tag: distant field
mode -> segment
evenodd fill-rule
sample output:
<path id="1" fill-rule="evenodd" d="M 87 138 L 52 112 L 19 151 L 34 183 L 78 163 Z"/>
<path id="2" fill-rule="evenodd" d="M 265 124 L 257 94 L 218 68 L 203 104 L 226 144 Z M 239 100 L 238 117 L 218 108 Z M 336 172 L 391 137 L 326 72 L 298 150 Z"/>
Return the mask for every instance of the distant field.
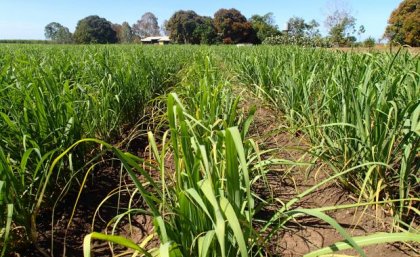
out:
<path id="1" fill-rule="evenodd" d="M 372 48 L 361 47 L 353 48 L 344 47 L 342 48 L 333 48 L 331 49 L 338 50 L 354 52 L 370 52 L 374 51 L 383 52 L 387 52 L 391 51 L 394 53 L 395 53 L 401 48 L 398 46 L 393 46 L 393 47 L 382 45 L 378 45 Z M 413 54 L 419 54 L 420 52 L 420 48 L 418 47 L 402 47 L 402 51 L 407 51 Z"/>
<path id="2" fill-rule="evenodd" d="M 0 43 L 3 44 L 50 44 L 53 42 L 46 40 L 21 40 L 15 39 L 17 40 L 11 39 L 6 39 L 8 40 L 2 39 L 0 39 Z"/>

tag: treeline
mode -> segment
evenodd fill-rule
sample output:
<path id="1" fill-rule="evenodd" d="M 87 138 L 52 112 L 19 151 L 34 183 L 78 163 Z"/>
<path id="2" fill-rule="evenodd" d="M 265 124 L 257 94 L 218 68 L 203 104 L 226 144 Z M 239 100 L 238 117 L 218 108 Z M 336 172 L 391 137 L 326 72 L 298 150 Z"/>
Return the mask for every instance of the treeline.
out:
<path id="1" fill-rule="evenodd" d="M 157 17 L 152 13 L 146 12 L 135 24 L 131 25 L 127 22 L 120 24 L 116 24 L 98 16 L 89 16 L 79 21 L 73 34 L 69 30 L 68 28 L 56 22 L 52 22 L 45 27 L 45 35 L 47 39 L 59 43 L 78 43 L 82 44 L 95 43 L 138 43 L 145 37 L 167 35 L 174 43 L 183 44 L 231 44 L 244 43 L 257 44 L 261 43 L 268 37 L 278 36 L 282 34 L 275 24 L 273 14 L 269 13 L 265 15 L 253 15 L 249 20 L 239 11 L 235 9 L 221 9 L 214 14 L 214 17 L 202 16 L 191 10 L 181 10 L 174 13 L 169 20 L 165 20 L 161 26 L 159 26 Z"/>
<path id="2" fill-rule="evenodd" d="M 139 43 L 142 38 L 153 36 L 158 36 L 162 34 L 157 18 L 153 13 L 147 12 L 136 23 L 131 26 L 128 22 L 123 22 L 122 24 L 112 23 L 106 19 L 95 15 L 89 16 L 79 20 L 74 33 L 71 33 L 69 29 L 57 22 L 52 22 L 45 26 L 45 38 L 53 42 L 60 43 L 67 43 L 90 44 L 94 43 L 98 44 L 113 43 Z"/>
<path id="3" fill-rule="evenodd" d="M 77 43 L 81 44 L 100 43 L 138 43 L 145 37 L 167 35 L 174 43 L 183 44 L 285 44 L 326 47 L 335 46 L 363 46 L 370 47 L 375 45 L 375 39 L 371 37 L 362 42 L 358 42 L 365 29 L 364 25 L 356 26 L 356 19 L 347 9 L 333 10 L 326 16 L 324 24 L 328 31 L 328 35 L 324 37 L 320 34 L 320 24 L 315 20 L 307 21 L 299 17 L 293 17 L 288 20 L 286 27 L 280 30 L 276 23 L 272 12 L 264 15 L 254 15 L 247 19 L 240 11 L 233 9 L 221 9 L 216 12 L 213 17 L 202 16 L 191 10 L 181 10 L 176 12 L 160 26 L 157 18 L 152 12 L 147 12 L 135 23 L 131 26 L 127 21 L 120 24 L 115 24 L 105 19 L 95 15 L 86 17 L 78 22 L 74 33 L 70 32 L 68 28 L 56 22 L 52 22 L 45 27 L 45 35 L 47 39 L 57 43 Z M 394 42 L 401 44 L 407 43 L 417 47 L 419 40 L 419 26 L 411 27 L 404 24 L 405 18 L 417 17 L 419 10 L 411 8 L 417 0 L 404 0 L 392 14 L 384 37 Z M 407 21 L 410 25 L 414 21 Z M 409 28 L 414 28 L 414 32 Z"/>
<path id="4" fill-rule="evenodd" d="M 309 46 L 330 46 L 334 44 L 343 45 L 349 45 L 354 43 L 357 39 L 348 32 L 354 29 L 356 19 L 346 13 L 336 13 L 329 19 L 335 21 L 330 24 L 331 30 L 329 37 L 322 37 L 319 31 L 320 24 L 316 20 L 307 21 L 299 17 L 293 17 L 288 20 L 287 27 L 282 30 L 276 25 L 273 13 L 268 13 L 264 15 L 254 15 L 247 19 L 240 11 L 233 9 L 221 9 L 216 12 L 213 17 L 202 16 L 191 10 L 181 10 L 174 13 L 169 20 L 165 20 L 160 27 L 157 18 L 153 13 L 147 12 L 132 26 L 127 22 L 116 24 L 96 15 L 87 17 L 79 21 L 73 34 L 64 26 L 56 22 L 52 22 L 45 27 L 45 35 L 47 39 L 57 43 L 77 43 L 81 44 L 100 43 L 138 43 L 145 37 L 165 35 L 169 36 L 173 43 L 183 44 L 291 44 Z M 358 33 L 364 33 L 364 27 L 360 26 Z"/>
<path id="5" fill-rule="evenodd" d="M 30 40 L 12 39 L 1 39 L 0 42 L 0 44 L 48 44 L 53 43 L 53 42 L 46 40 Z"/>

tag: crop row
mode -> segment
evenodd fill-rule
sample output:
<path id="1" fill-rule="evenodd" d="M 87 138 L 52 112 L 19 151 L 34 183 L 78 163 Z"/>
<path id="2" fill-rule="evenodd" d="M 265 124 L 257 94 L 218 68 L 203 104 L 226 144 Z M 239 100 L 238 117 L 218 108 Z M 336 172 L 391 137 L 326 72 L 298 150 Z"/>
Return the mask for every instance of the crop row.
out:
<path id="1" fill-rule="evenodd" d="M 412 214 L 418 212 L 420 162 L 419 158 L 420 144 L 420 59 L 406 52 L 391 53 L 340 53 L 318 49 L 306 49 L 285 47 L 281 48 L 258 48 L 245 52 L 239 50 L 232 52 L 230 62 L 243 83 L 249 86 L 258 94 L 266 98 L 283 113 L 290 127 L 295 131 L 304 132 L 312 144 L 312 154 L 328 164 L 335 174 L 340 173 L 351 168 L 355 169 L 339 177 L 340 184 L 354 192 L 361 200 L 376 202 L 383 200 L 400 199 L 397 203 L 391 204 L 394 217 L 404 228 L 413 218 Z"/>
<path id="2" fill-rule="evenodd" d="M 325 221 L 337 229 L 348 242 L 335 247 L 353 247 L 364 255 L 358 244 L 365 238 L 351 238 L 343 228 L 322 212 L 335 207 L 308 210 L 296 208 L 295 203 L 324 184 L 336 180 L 359 196 L 359 202 L 354 207 L 383 203 L 391 210 L 398 230 L 411 230 L 410 224 L 418 215 L 420 124 L 420 62 L 418 57 L 403 53 L 339 53 L 326 50 L 284 47 L 196 47 L 188 46 L 152 47 L 130 46 L 5 46 L 0 49 L 0 219 L 2 255 L 6 252 L 6 243 L 17 244 L 17 238 L 35 243 L 37 239 L 37 216 L 42 206 L 49 206 L 91 162 L 95 152 L 108 151 L 120 160 L 135 187 L 133 194 L 139 194 L 146 204 L 142 209 L 130 208 L 113 219 L 115 224 L 137 212 L 153 217 L 154 232 L 138 245 L 115 235 L 92 233 L 85 238 L 85 256 L 90 255 L 90 238 L 106 240 L 137 250 L 145 256 L 262 256 L 268 254 L 264 247 L 275 232 L 297 216 L 312 215 Z M 294 164 L 291 160 L 266 159 L 271 149 L 263 150 L 246 134 L 253 118 L 253 107 L 247 117 L 239 112 L 240 97 L 234 93 L 232 83 L 243 85 L 265 98 L 285 116 L 291 130 L 308 138 L 312 144 L 310 154 L 330 167 L 330 176 L 288 202 L 265 221 L 256 219 L 258 212 L 275 199 L 261 199 L 252 190 L 252 184 L 262 181 L 271 164 Z M 127 126 L 134 126 L 145 114 L 144 109 L 152 98 L 162 94 L 153 104 L 157 104 L 159 130 L 148 132 L 149 159 L 141 159 L 105 142 L 114 142 Z M 413 233 L 389 234 L 386 240 L 413 240 Z M 155 249 L 147 250 L 143 247 L 156 235 L 161 244 Z M 371 242 L 380 242 L 384 237 L 372 235 Z M 173 86 L 174 93 L 165 94 Z"/>
<path id="3" fill-rule="evenodd" d="M 37 237 L 35 219 L 41 207 L 51 205 L 57 196 L 76 174 L 79 168 L 89 161 L 89 147 L 80 147 L 75 151 L 55 169 L 51 178 L 47 181 L 47 176 L 52 160 L 76 141 L 88 137 L 111 141 L 123 132 L 123 127 L 135 124 L 142 116 L 147 102 L 167 88 L 174 85 L 178 79 L 177 74 L 185 65 L 195 50 L 186 49 L 173 51 L 174 49 L 108 46 L 25 46 L 3 45 L 0 51 L 0 204 L 1 213 L 0 220 L 1 227 L 13 226 L 15 235 L 24 235 L 24 241 L 35 241 Z M 2 230 L 1 236 L 8 238 L 8 228 Z"/>

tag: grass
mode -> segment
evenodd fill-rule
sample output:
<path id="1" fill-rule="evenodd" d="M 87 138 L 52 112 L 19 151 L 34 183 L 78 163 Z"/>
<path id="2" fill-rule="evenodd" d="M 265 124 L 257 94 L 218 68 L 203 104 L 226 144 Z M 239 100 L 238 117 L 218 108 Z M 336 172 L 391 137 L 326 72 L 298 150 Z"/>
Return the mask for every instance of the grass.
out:
<path id="1" fill-rule="evenodd" d="M 338 53 L 317 49 L 305 50 L 288 47 L 284 48 L 257 48 L 247 55 L 237 50 L 230 61 L 245 85 L 252 85 L 254 90 L 267 99 L 276 107 L 283 112 L 291 127 L 296 131 L 303 131 L 312 142 L 313 147 L 311 152 L 328 164 L 337 173 L 362 164 L 376 162 L 381 165 L 366 166 L 339 178 L 341 184 L 359 196 L 359 200 L 376 201 L 383 199 L 397 199 L 418 198 L 418 177 L 420 168 L 417 155 L 420 146 L 418 113 L 420 109 L 419 72 L 419 58 L 408 53 Z M 402 201 L 392 206 L 394 216 L 397 221 L 409 221 L 412 213 L 406 206 L 418 207 L 415 202 L 407 204 Z"/>
<path id="2" fill-rule="evenodd" d="M 135 186 L 134 194 L 138 194 L 146 201 L 146 207 L 140 210 L 133 207 L 123 211 L 112 221 L 113 228 L 137 211 L 153 217 L 154 232 L 137 245 L 118 235 L 93 233 L 84 238 L 85 257 L 90 255 L 90 239 L 106 240 L 126 246 L 146 256 L 266 256 L 265 246 L 273 234 L 291 220 L 302 215 L 311 215 L 323 220 L 339 231 L 346 241 L 319 252 L 326 253 L 351 246 L 364 256 L 360 246 L 381 241 L 396 241 L 400 235 L 406 241 L 420 241 L 410 223 L 418 216 L 420 108 L 420 63 L 418 57 L 405 53 L 338 53 L 324 50 L 289 47 L 258 47 L 254 48 L 173 46 L 165 47 L 123 46 L 18 46 L 5 44 L 0 51 L 0 219 L 2 255 L 18 245 L 18 240 L 37 243 L 37 217 L 42 206 L 49 206 L 76 181 L 82 181 L 92 169 L 90 163 L 107 149 L 119 160 Z M 272 164 L 293 164 L 290 160 L 268 159 L 270 149 L 262 150 L 247 133 L 254 114 L 253 107 L 247 117 L 238 112 L 239 99 L 232 87 L 232 80 L 248 87 L 284 113 L 290 130 L 303 132 L 313 145 L 310 153 L 331 167 L 330 177 L 292 199 L 267 220 L 256 219 L 258 212 L 273 199 L 260 199 L 252 190 L 253 183 L 262 180 Z M 395 223 L 404 234 L 387 234 L 353 238 L 335 221 L 323 212 L 337 207 L 308 210 L 295 208 L 301 199 L 324 184 L 335 180 L 358 196 L 360 202 L 345 208 L 381 204 L 392 211 Z M 145 116 L 144 107 L 155 104 L 154 115 L 148 116 L 157 128 L 147 131 L 149 158 L 141 159 L 104 141 L 113 142 L 128 127 L 133 126 Z M 145 248 L 154 237 L 161 243 L 154 250 Z M 46 195 L 51 195 L 53 200 L 48 201 Z M 263 230 L 256 231 L 257 223 Z"/>
<path id="3" fill-rule="evenodd" d="M 153 186 L 148 192 L 155 192 L 151 198 L 157 201 L 147 204 L 148 208 L 141 211 L 146 214 L 148 209 L 152 210 L 156 234 L 151 235 L 159 238 L 160 245 L 156 248 L 148 250 L 126 239 L 110 234 L 93 233 L 87 236 L 84 244 L 85 256 L 90 256 L 90 240 L 94 239 L 107 240 L 133 249 L 143 256 L 229 256 L 263 256 L 267 254 L 264 247 L 274 233 L 292 219 L 304 215 L 314 216 L 326 222 L 339 231 L 346 241 L 321 250 L 320 253 L 328 253 L 351 246 L 356 249 L 361 256 L 366 256 L 359 245 L 376 244 L 384 240 L 388 242 L 401 241 L 418 241 L 415 233 L 398 234 L 392 233 L 366 237 L 353 238 L 335 221 L 324 213 L 328 208 L 307 210 L 294 207 L 301 199 L 326 183 L 366 166 L 381 165 L 381 163 L 366 163 L 341 172 L 306 190 L 279 209 L 271 219 L 263 222 L 264 227 L 258 231 L 254 230 L 255 223 L 261 221 L 254 218 L 262 207 L 254 205 L 257 197 L 251 190 L 252 186 L 257 180 L 251 178 L 264 178 L 266 168 L 262 163 L 285 164 L 287 160 L 272 160 L 268 162 L 262 162 L 260 153 L 254 141 L 246 138 L 247 125 L 251 119 L 238 119 L 232 122 L 245 130 L 242 134 L 237 127 L 230 127 L 229 117 L 237 117 L 236 113 L 228 115 L 232 110 L 237 110 L 235 101 L 226 101 L 231 93 L 229 83 L 223 87 L 219 86 L 220 79 L 214 79 L 216 70 L 212 69 L 212 59 L 209 57 L 202 59 L 202 65 L 192 66 L 183 82 L 188 85 L 180 84 L 181 98 L 175 94 L 168 94 L 167 99 L 167 120 L 169 128 L 161 139 L 161 144 L 158 144 L 153 134 L 149 132 L 149 143 L 153 153 L 150 163 L 156 163 L 156 168 L 150 171 L 159 173 L 158 184 Z M 200 68 L 202 73 L 200 82 L 196 88 L 191 80 Z M 129 156 L 123 156 L 122 163 L 129 163 Z M 364 204 L 353 204 L 345 208 L 354 208 Z M 127 164 L 126 170 L 139 169 Z M 260 237 L 259 234 L 269 232 L 267 237 Z M 167 163 L 174 163 L 171 168 L 167 169 Z M 144 190 L 138 186 L 139 193 Z M 211 99 L 205 97 L 212 94 Z M 218 112 L 214 110 L 226 110 Z"/>
<path id="4" fill-rule="evenodd" d="M 245 135 L 240 133 L 237 127 L 230 127 L 235 124 L 240 125 L 236 106 L 238 101 L 233 98 L 229 84 L 221 82 L 214 83 L 216 74 L 211 58 L 197 56 L 198 61 L 204 65 L 191 66 L 180 87 L 181 94 L 168 94 L 167 99 L 167 113 L 165 117 L 169 126 L 163 137 L 162 142 L 158 144 L 153 133 L 149 132 L 149 146 L 153 155 L 147 166 L 156 165 L 150 172 L 159 174 L 159 178 L 152 188 L 153 196 L 145 196 L 141 183 L 135 183 L 141 196 L 156 200 L 146 203 L 154 219 L 155 229 L 162 246 L 152 251 L 163 256 L 236 256 L 238 252 L 242 256 L 248 256 L 249 243 L 256 244 L 252 221 L 255 210 L 250 179 L 251 165 L 248 161 L 257 158 L 252 156 L 259 155 L 255 151 L 253 140 L 242 143 Z M 140 251 L 146 253 L 145 249 L 140 249 L 134 245 L 117 237 L 96 234 L 91 237 L 112 240 L 120 239 L 116 242 Z M 195 94 L 190 82 L 197 75 L 197 71 L 203 71 L 203 76 L 196 86 L 202 94 Z M 127 156 L 121 156 L 127 170 L 140 168 L 140 166 L 131 166 L 132 160 Z M 90 241 L 87 237 L 85 254 L 90 255 Z M 165 168 L 167 162 L 174 163 L 173 170 Z M 247 119 L 243 119 L 246 124 Z"/>
<path id="5" fill-rule="evenodd" d="M 80 48 L 76 46 L 26 46 L 4 45 L 0 51 L 0 128 L 2 132 L 0 136 L 0 180 L 4 181 L 5 192 L 1 204 L 2 214 L 6 215 L 8 204 L 13 204 L 13 227 L 24 227 L 21 231 L 15 233 L 25 235 L 23 240 L 36 241 L 36 225 L 31 221 L 41 207 L 35 207 L 35 203 L 40 199 L 40 189 L 46 185 L 46 193 L 57 197 L 66 184 L 72 179 L 79 168 L 89 160 L 89 148 L 81 147 L 58 166 L 52 178 L 47 185 L 46 176 L 53 158 L 76 141 L 85 137 L 94 137 L 105 140 L 112 140 L 117 135 L 122 134 L 123 127 L 135 123 L 141 118 L 145 104 L 152 98 L 177 81 L 176 73 L 183 68 L 189 55 L 188 51 L 170 51 L 166 49 L 159 49 L 134 47 L 100 46 L 91 46 Z M 10 220 L 2 215 L 0 219 L 0 224 L 5 224 Z"/>

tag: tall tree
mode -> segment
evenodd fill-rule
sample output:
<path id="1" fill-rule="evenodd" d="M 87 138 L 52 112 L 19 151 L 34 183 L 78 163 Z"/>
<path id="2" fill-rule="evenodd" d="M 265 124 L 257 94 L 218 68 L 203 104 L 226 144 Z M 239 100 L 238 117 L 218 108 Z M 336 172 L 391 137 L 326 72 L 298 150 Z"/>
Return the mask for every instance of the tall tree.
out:
<path id="1" fill-rule="evenodd" d="M 136 22 L 133 26 L 133 32 L 137 35 L 142 38 L 153 36 L 159 36 L 160 34 L 160 29 L 158 23 L 158 19 L 154 14 L 150 12 L 146 12 L 146 13 L 142 15 L 141 19 Z"/>
<path id="2" fill-rule="evenodd" d="M 170 38 L 174 41 L 181 44 L 195 43 L 199 43 L 197 39 L 197 35 L 193 34 L 198 25 L 197 20 L 201 17 L 193 11 L 189 10 L 185 11 L 186 10 L 181 10 L 174 13 L 168 21 L 166 28 L 169 32 Z"/>
<path id="3" fill-rule="evenodd" d="M 132 43 L 134 39 L 134 32 L 133 32 L 131 27 L 128 22 L 123 22 L 121 27 L 120 42 L 123 43 Z"/>
<path id="4" fill-rule="evenodd" d="M 122 25 L 120 24 L 115 23 L 111 25 L 112 29 L 116 32 L 117 42 L 120 43 L 121 43 L 121 37 Z"/>
<path id="5" fill-rule="evenodd" d="M 74 37 L 77 43 L 82 43 L 86 44 L 91 43 L 117 43 L 117 37 L 116 33 L 112 28 L 112 24 L 104 18 L 94 15 L 85 18 L 79 21 L 75 30 Z"/>
<path id="6" fill-rule="evenodd" d="M 124 22 L 120 25 L 121 24 L 112 24 L 112 27 L 115 32 L 116 32 L 117 38 L 119 43 L 132 43 L 134 40 L 134 34 L 131 27 L 128 23 L 129 22 Z"/>
<path id="7" fill-rule="evenodd" d="M 210 17 L 197 15 L 194 11 L 189 11 L 181 10 L 174 13 L 169 20 L 165 23 L 165 29 L 169 34 L 170 38 L 174 41 L 181 44 L 213 44 L 217 42 L 218 38 L 214 24 L 213 19 Z"/>
<path id="8" fill-rule="evenodd" d="M 46 38 L 49 39 L 58 43 L 70 43 L 74 40 L 72 34 L 67 27 L 62 26 L 60 23 L 54 22 L 50 22 L 52 23 L 47 24 L 44 29 Z"/>
<path id="9" fill-rule="evenodd" d="M 299 17 L 293 17 L 289 19 L 287 23 L 288 27 L 288 33 L 289 35 L 298 36 L 304 36 L 307 25 L 304 19 Z"/>
<path id="10" fill-rule="evenodd" d="M 320 24 L 314 19 L 313 19 L 307 23 L 306 31 L 306 35 L 312 38 L 318 37 L 319 39 L 321 36 L 319 29 Z"/>
<path id="11" fill-rule="evenodd" d="M 355 37 L 353 35 L 356 31 L 355 27 L 356 25 L 356 18 L 351 15 L 350 9 L 346 7 L 342 4 L 341 6 L 334 3 L 328 14 L 324 23 L 325 27 L 328 29 L 332 42 L 341 45 L 347 45 L 353 41 Z"/>
<path id="12" fill-rule="evenodd" d="M 193 33 L 195 39 L 199 41 L 199 43 L 204 44 L 213 44 L 218 42 L 218 38 L 214 24 L 213 19 L 210 17 L 204 16 L 200 16 L 196 18 L 196 21 L 197 25 Z"/>
<path id="13" fill-rule="evenodd" d="M 289 35 L 300 37 L 301 37 L 305 36 L 313 38 L 312 37 L 320 36 L 319 29 L 318 30 L 319 24 L 316 20 L 312 20 L 307 23 L 303 18 L 299 17 L 293 17 L 288 20 L 288 26 L 289 32 L 288 30 Z"/>
<path id="14" fill-rule="evenodd" d="M 221 9 L 217 11 L 214 15 L 214 22 L 217 32 L 221 35 L 223 42 L 228 44 L 233 43 L 256 43 L 258 39 L 255 31 L 251 23 L 247 21 L 246 17 L 239 11 L 233 8 L 231 9 Z"/>
<path id="15" fill-rule="evenodd" d="M 365 26 L 364 28 L 364 25 L 360 25 L 358 31 L 357 29 L 357 34 L 359 37 L 359 42 L 361 38 L 362 37 L 360 36 L 366 32 Z"/>
<path id="16" fill-rule="evenodd" d="M 274 15 L 270 12 L 262 16 L 260 15 L 254 15 L 250 18 L 249 23 L 250 21 L 253 27 L 253 28 L 256 32 L 258 38 L 260 42 L 263 42 L 267 37 L 271 37 L 276 36 L 281 34 L 281 33 L 278 28 L 278 27 L 275 23 Z"/>
<path id="17" fill-rule="evenodd" d="M 414 47 L 420 47 L 420 0 L 403 0 L 400 4 L 392 13 L 388 21 L 388 25 L 385 32 L 384 37 L 394 42 L 401 44 L 405 44 L 410 45 Z"/>
<path id="18" fill-rule="evenodd" d="M 165 36 L 169 36 L 170 32 L 167 27 L 168 21 L 169 20 L 165 20 L 162 22 L 161 29 L 161 34 Z"/>

